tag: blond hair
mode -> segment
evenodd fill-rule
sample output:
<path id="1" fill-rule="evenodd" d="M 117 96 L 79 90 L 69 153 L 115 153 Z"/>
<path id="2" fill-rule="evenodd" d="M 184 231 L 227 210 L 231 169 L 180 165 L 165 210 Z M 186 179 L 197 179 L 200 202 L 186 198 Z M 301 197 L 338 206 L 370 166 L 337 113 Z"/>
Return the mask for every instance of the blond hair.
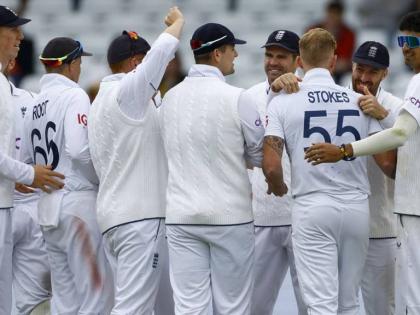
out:
<path id="1" fill-rule="evenodd" d="M 314 67 L 319 66 L 323 66 L 329 62 L 330 58 L 334 55 L 337 45 L 335 40 L 332 34 L 326 30 L 319 28 L 314 28 L 305 33 L 299 41 L 299 45 L 300 55 L 303 61 L 307 64 Z"/>

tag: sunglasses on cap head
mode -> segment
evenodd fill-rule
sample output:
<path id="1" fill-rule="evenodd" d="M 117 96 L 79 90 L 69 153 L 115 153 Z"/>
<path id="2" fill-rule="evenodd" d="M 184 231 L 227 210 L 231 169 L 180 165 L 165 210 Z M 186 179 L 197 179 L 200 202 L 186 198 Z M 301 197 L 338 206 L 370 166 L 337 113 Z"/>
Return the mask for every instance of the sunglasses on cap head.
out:
<path id="1" fill-rule="evenodd" d="M 133 31 L 123 31 L 123 35 L 127 35 L 131 40 L 138 40 L 139 38 L 139 36 L 137 32 Z"/>
<path id="2" fill-rule="evenodd" d="M 406 43 L 409 48 L 415 48 L 420 47 L 420 37 L 414 36 L 397 36 L 399 48 L 400 47 L 404 47 L 404 46 Z"/>
<path id="3" fill-rule="evenodd" d="M 62 65 L 64 63 L 69 63 L 81 56 L 83 53 L 83 48 L 82 44 L 78 41 L 76 41 L 76 42 L 78 46 L 72 51 L 64 56 L 60 57 L 49 58 L 45 58 L 39 55 L 39 59 L 43 62 L 42 63 L 50 67 L 58 67 Z"/>

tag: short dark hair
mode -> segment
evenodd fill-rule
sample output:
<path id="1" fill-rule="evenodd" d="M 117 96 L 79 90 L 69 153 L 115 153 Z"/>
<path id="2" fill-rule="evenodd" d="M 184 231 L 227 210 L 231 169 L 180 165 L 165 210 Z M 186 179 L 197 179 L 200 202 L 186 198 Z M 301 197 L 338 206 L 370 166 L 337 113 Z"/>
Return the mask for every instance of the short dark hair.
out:
<path id="1" fill-rule="evenodd" d="M 420 32 L 420 11 L 415 11 L 409 13 L 404 16 L 403 17 L 400 22 L 399 29 L 401 31 L 405 31 Z"/>
<path id="2" fill-rule="evenodd" d="M 328 3 L 326 7 L 327 11 L 336 11 L 341 14 L 344 12 L 344 5 L 341 1 L 333 0 Z"/>
<path id="3" fill-rule="evenodd" d="M 210 57 L 212 52 L 216 49 L 221 50 L 219 51 L 225 52 L 226 50 L 226 46 L 228 45 L 223 45 L 223 46 L 216 48 L 209 52 L 204 54 L 198 55 L 194 55 L 194 59 L 196 64 L 206 64 L 210 61 L 211 57 Z"/>

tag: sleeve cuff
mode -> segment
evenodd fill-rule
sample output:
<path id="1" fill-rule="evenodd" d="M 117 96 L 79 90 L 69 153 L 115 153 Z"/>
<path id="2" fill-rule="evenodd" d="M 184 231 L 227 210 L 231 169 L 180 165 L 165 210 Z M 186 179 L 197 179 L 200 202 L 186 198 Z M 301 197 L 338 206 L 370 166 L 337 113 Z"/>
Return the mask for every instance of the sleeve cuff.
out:
<path id="1" fill-rule="evenodd" d="M 30 165 L 26 164 L 25 163 L 26 170 L 25 168 L 24 173 L 22 179 L 17 181 L 21 183 L 29 186 L 30 185 L 34 182 L 34 178 L 35 174 L 34 167 Z"/>

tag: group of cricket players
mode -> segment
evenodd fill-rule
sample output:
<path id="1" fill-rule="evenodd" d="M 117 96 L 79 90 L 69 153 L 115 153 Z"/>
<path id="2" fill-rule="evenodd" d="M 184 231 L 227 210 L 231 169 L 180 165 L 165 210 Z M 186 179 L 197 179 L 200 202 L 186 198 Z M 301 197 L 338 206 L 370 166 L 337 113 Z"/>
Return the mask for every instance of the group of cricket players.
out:
<path id="1" fill-rule="evenodd" d="M 354 51 L 351 80 L 342 87 L 333 81 L 337 45 L 333 34 L 317 27 L 301 35 L 281 28 L 281 20 L 265 41 L 260 42 L 266 79 L 246 90 L 226 83 L 225 77 L 235 72 L 234 61 L 246 41 L 238 38 L 224 25 L 209 22 L 198 27 L 189 39 L 194 60 L 185 79 L 161 97 L 158 87 L 181 41 L 191 34 L 182 34 L 185 21 L 181 10 L 173 6 L 164 18 L 166 28 L 151 45 L 135 31 L 125 30 L 108 45 L 107 60 L 111 74 L 103 78 L 93 103 L 78 84 L 84 58 L 91 56 L 80 41 L 67 37 L 53 37 L 43 49 L 39 59 L 45 69 L 38 94 L 15 87 L 7 77 L 13 70 L 23 35 L 21 26 L 31 21 L 0 5 L 0 160 L 0 315 L 18 314 L 209 315 L 271 315 L 274 310 L 280 288 L 289 269 L 299 315 L 359 315 L 359 298 L 363 298 L 366 315 L 420 314 L 420 195 L 420 168 L 416 158 L 420 151 L 420 32 L 420 10 L 402 17 L 397 38 L 405 62 L 415 73 L 402 99 L 384 90 L 381 83 L 387 78 L 390 61 L 388 48 L 373 39 L 363 43 Z"/>

